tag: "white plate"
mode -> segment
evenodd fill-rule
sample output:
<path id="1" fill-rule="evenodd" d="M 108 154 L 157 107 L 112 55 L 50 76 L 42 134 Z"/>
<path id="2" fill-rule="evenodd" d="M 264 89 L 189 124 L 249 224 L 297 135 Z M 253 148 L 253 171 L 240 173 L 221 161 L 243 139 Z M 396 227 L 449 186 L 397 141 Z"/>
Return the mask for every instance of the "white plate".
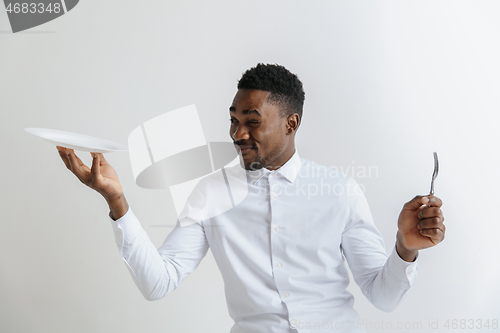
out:
<path id="1" fill-rule="evenodd" d="M 42 138 L 55 145 L 78 150 L 83 151 L 99 153 L 120 152 L 124 152 L 128 151 L 128 147 L 124 145 L 111 141 L 95 137 L 77 133 L 43 128 L 25 128 L 25 131 L 29 133 Z"/>

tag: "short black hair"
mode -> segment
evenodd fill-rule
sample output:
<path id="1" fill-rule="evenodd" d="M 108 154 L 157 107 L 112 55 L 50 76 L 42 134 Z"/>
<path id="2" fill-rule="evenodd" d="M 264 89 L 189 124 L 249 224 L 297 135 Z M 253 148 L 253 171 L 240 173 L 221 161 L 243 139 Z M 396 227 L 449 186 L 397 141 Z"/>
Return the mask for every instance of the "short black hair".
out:
<path id="1" fill-rule="evenodd" d="M 271 92 L 267 101 L 275 103 L 280 107 L 281 116 L 286 117 L 296 112 L 299 116 L 299 124 L 302 118 L 303 106 L 305 98 L 305 93 L 303 89 L 302 83 L 297 76 L 282 66 L 277 64 L 265 64 L 259 63 L 244 73 L 238 83 L 237 89 L 253 89 Z"/>

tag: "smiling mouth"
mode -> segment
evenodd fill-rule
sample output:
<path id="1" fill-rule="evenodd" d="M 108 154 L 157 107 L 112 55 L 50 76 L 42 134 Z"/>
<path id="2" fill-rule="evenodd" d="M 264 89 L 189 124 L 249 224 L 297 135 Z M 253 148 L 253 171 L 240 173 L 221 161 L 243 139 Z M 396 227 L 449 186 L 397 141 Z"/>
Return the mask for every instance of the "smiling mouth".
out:
<path id="1" fill-rule="evenodd" d="M 255 147 L 249 146 L 240 146 L 236 145 L 237 151 L 243 155 L 247 155 L 249 153 L 253 150 L 255 149 Z"/>
<path id="2" fill-rule="evenodd" d="M 243 156 L 244 155 L 245 155 L 249 153 L 253 148 L 245 148 L 240 150 Z"/>

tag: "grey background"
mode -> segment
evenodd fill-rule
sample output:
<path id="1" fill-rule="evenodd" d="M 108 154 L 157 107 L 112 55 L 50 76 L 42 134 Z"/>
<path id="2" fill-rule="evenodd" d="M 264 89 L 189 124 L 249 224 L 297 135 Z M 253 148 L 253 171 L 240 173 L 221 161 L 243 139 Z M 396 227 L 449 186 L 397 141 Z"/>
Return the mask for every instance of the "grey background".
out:
<path id="1" fill-rule="evenodd" d="M 296 138 L 300 155 L 328 166 L 349 167 L 377 166 L 379 175 L 356 179 L 364 186 L 373 214 L 390 252 L 394 243 L 397 217 L 404 202 L 429 190 L 433 150 L 440 154 L 441 170 L 435 193 L 443 199 L 448 238 L 439 247 L 421 252 L 419 279 L 405 302 L 391 314 L 382 313 L 367 302 L 353 282 L 348 288 L 356 297 L 355 307 L 362 318 L 373 323 L 422 323 L 424 329 L 399 330 L 407 332 L 436 332 L 427 328 L 430 321 L 439 320 L 440 328 L 447 319 L 500 319 L 498 250 L 499 157 L 498 152 L 499 66 L 500 1 L 170 1 L 85 1 L 64 16 L 25 32 L 12 34 L 4 9 L 0 9 L 0 144 L 1 148 L 0 321 L 1 332 L 228 332 L 232 322 L 227 313 L 221 276 L 210 253 L 180 288 L 159 302 L 145 302 L 117 253 L 104 199 L 84 186 L 64 167 L 54 147 L 22 131 L 26 127 L 43 127 L 78 132 L 124 143 L 133 128 L 161 113 L 196 103 L 207 141 L 228 141 L 228 108 L 236 91 L 236 82 L 244 71 L 259 62 L 283 64 L 298 75 L 305 85 L 306 99 L 303 121 Z M 127 153 L 114 153 L 107 157 L 119 174 L 129 202 L 157 247 L 172 229 L 161 227 L 176 218 L 168 191 L 140 189 L 134 182 Z M 88 164 L 91 155 L 80 153 Z M 180 139 L 189 133 L 179 132 Z"/>

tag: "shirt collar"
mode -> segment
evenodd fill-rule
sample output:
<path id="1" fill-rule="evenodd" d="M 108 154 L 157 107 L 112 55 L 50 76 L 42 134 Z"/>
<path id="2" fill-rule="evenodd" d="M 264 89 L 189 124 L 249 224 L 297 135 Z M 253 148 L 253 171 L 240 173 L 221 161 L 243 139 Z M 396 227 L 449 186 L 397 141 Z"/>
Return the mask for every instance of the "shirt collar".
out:
<path id="1" fill-rule="evenodd" d="M 296 149 L 291 158 L 282 166 L 279 169 L 272 171 L 266 168 L 261 169 L 253 171 L 248 171 L 251 177 L 251 182 L 254 186 L 261 179 L 265 176 L 271 173 L 279 174 L 285 178 L 290 182 L 293 183 L 297 176 L 299 172 L 301 165 L 301 159 Z"/>

